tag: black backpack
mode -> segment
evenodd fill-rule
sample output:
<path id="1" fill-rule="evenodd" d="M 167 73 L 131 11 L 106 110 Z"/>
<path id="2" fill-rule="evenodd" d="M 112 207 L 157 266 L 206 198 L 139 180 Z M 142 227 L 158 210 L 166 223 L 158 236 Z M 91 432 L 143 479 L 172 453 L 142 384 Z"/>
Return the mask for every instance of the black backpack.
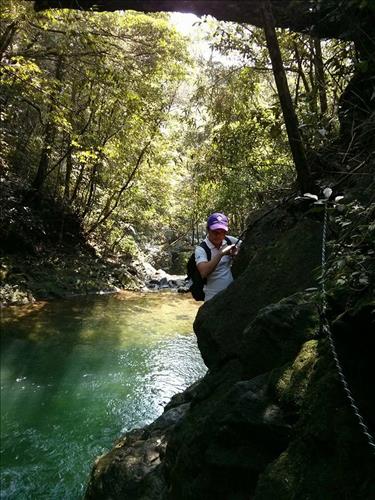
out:
<path id="1" fill-rule="evenodd" d="M 207 278 L 202 278 L 200 273 L 197 268 L 195 260 L 195 252 L 193 252 L 189 259 L 187 263 L 187 278 L 191 280 L 192 283 L 189 289 L 193 297 L 197 301 L 204 301 L 205 295 L 203 288 L 207 281 Z M 207 244 L 203 241 L 199 245 L 205 250 L 207 257 L 207 261 L 211 260 L 211 251 Z M 227 237 L 224 237 L 228 245 L 232 244 L 231 240 Z"/>

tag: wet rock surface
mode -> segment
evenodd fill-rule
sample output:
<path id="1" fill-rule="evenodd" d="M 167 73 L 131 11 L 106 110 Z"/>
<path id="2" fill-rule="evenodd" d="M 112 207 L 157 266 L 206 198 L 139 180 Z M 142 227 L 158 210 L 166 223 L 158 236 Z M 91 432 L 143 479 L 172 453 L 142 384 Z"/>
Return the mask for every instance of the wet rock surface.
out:
<path id="1" fill-rule="evenodd" d="M 156 291 L 159 290 L 171 290 L 176 291 L 179 293 L 188 293 L 189 284 L 187 279 L 185 275 L 173 275 L 169 274 L 161 269 L 157 270 L 150 270 L 150 276 L 145 280 L 145 285 L 147 289 Z"/>
<path id="2" fill-rule="evenodd" d="M 162 462 L 171 432 L 184 416 L 189 408 L 189 403 L 184 403 L 167 411 L 153 423 L 145 428 L 133 430 L 116 442 L 113 450 L 96 461 L 86 493 L 85 499 L 105 498 L 142 498 L 151 500 L 161 498 L 167 493 L 167 485 L 162 468 Z"/>

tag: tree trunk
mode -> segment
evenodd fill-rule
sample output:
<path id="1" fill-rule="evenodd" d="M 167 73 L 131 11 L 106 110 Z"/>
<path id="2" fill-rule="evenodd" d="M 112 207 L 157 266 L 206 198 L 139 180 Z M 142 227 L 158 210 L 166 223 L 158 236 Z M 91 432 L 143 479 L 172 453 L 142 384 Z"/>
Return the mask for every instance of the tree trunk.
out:
<path id="1" fill-rule="evenodd" d="M 49 168 L 50 154 L 54 143 L 57 130 L 52 120 L 53 104 L 50 103 L 48 111 L 48 120 L 45 129 L 42 149 L 36 175 L 32 183 L 32 187 L 36 192 L 40 192 L 47 176 Z M 62 56 L 58 56 L 56 60 L 55 76 L 58 81 L 62 81 Z M 54 97 L 52 96 L 52 101 Z"/>
<path id="2" fill-rule="evenodd" d="M 69 204 L 70 190 L 70 185 L 72 169 L 73 166 L 72 161 L 72 152 L 71 139 L 69 135 L 68 142 L 68 150 L 66 160 L 66 166 L 64 180 L 63 204 L 63 208 L 61 220 L 59 236 L 59 241 L 61 245 L 64 235 L 65 217 L 67 208 Z"/>
<path id="3" fill-rule="evenodd" d="M 64 190 L 63 199 L 64 203 L 68 203 L 70 196 L 70 186 L 72 170 L 73 165 L 72 162 L 72 149 L 70 137 L 69 138 L 69 144 L 68 149 L 69 147 L 68 153 L 66 159 L 66 168 L 65 173 Z"/>
<path id="4" fill-rule="evenodd" d="M 291 150 L 297 173 L 297 182 L 302 192 L 307 192 L 311 190 L 312 186 L 312 182 L 310 169 L 306 159 L 304 149 L 299 131 L 297 117 L 293 105 L 282 61 L 281 54 L 276 34 L 273 16 L 269 0 L 263 0 L 262 9 L 264 24 L 264 30 L 273 70 L 275 80 L 282 109 Z"/>
<path id="5" fill-rule="evenodd" d="M 1 61 L 3 57 L 8 48 L 11 44 L 14 38 L 14 36 L 17 30 L 17 23 L 18 22 L 14 21 L 8 25 L 5 29 L 4 32 L 0 38 L 0 59 Z"/>
<path id="6" fill-rule="evenodd" d="M 95 231 L 97 227 L 104 223 L 114 211 L 117 207 L 120 202 L 122 196 L 124 192 L 129 186 L 136 174 L 141 165 L 144 156 L 151 143 L 151 139 L 142 149 L 139 155 L 135 165 L 133 169 L 128 178 L 119 191 L 116 195 L 112 194 L 107 201 L 106 206 L 102 211 L 98 218 L 92 226 L 87 230 L 86 235 L 90 234 Z M 115 202 L 111 207 L 111 203 L 115 198 Z"/>
<path id="7" fill-rule="evenodd" d="M 46 125 L 45 130 L 43 144 L 36 175 L 32 183 L 32 187 L 35 191 L 40 192 L 46 178 L 49 167 L 50 152 L 54 143 L 55 135 L 55 128 L 53 124 L 49 121 Z"/>
<path id="8" fill-rule="evenodd" d="M 295 41 L 293 45 L 294 47 L 295 57 L 297 62 L 298 70 L 298 76 L 302 79 L 306 95 L 310 95 L 311 91 L 311 89 L 306 76 L 303 69 L 303 59 L 301 55 L 299 50 L 298 45 Z"/>
<path id="9" fill-rule="evenodd" d="M 96 190 L 97 176 L 99 168 L 99 159 L 94 165 L 90 177 L 88 191 L 86 195 L 86 197 L 83 203 L 84 208 L 81 214 L 82 221 L 86 217 L 91 210 L 93 203 L 95 192 Z"/>
<path id="10" fill-rule="evenodd" d="M 316 78 L 318 89 L 320 105 L 320 111 L 322 117 L 327 113 L 328 108 L 326 90 L 326 89 L 323 60 L 322 58 L 321 43 L 318 38 L 314 38 L 314 55 L 315 55 L 314 59 Z"/>
<path id="11" fill-rule="evenodd" d="M 84 175 L 85 165 L 86 164 L 82 163 L 79 173 L 79 174 L 76 180 L 70 200 L 69 199 L 71 206 L 76 199 L 82 183 Z"/>

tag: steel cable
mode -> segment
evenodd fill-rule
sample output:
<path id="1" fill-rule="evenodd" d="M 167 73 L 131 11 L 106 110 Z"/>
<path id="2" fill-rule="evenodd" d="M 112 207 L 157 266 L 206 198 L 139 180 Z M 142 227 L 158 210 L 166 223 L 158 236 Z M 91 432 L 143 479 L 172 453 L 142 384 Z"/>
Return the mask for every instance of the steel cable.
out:
<path id="1" fill-rule="evenodd" d="M 375 444 L 374 439 L 369 430 L 358 408 L 344 374 L 340 361 L 338 357 L 333 335 L 330 328 L 326 313 L 327 311 L 327 302 L 325 282 L 326 272 L 326 244 L 328 220 L 328 199 L 325 204 L 322 237 L 321 277 L 320 282 L 322 299 L 321 300 L 321 332 L 327 336 L 337 371 L 350 405 L 369 446 L 375 456 Z"/>

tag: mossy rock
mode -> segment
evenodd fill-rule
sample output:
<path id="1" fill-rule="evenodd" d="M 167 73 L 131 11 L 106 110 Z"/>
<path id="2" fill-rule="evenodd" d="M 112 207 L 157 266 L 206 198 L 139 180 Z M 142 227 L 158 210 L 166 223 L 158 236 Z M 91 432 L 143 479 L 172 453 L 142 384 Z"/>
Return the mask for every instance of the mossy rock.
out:
<path id="1" fill-rule="evenodd" d="M 374 480 L 375 456 L 359 426 L 337 375 L 327 339 L 306 344 L 293 364 L 287 367 L 275 384 L 275 389 L 279 396 L 282 407 L 293 405 L 298 408 L 298 421 L 295 427 L 294 437 L 285 451 L 273 462 L 268 466 L 260 478 L 254 496 L 254 500 L 268 500 L 273 497 L 282 500 L 298 500 L 302 498 L 317 500 L 325 499 L 338 500 L 345 498 L 356 500 L 370 500 L 375 498 L 375 484 Z"/>

